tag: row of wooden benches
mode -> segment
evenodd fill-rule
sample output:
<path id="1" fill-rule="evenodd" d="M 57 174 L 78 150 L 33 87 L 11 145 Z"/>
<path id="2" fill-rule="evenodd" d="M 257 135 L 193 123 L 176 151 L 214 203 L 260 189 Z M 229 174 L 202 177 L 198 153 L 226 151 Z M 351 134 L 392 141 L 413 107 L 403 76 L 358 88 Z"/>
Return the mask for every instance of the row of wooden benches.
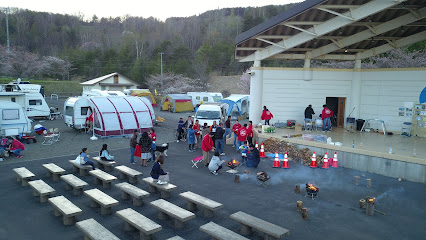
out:
<path id="1" fill-rule="evenodd" d="M 184 227 L 184 222 L 196 217 L 191 211 L 195 210 L 197 205 L 204 207 L 204 217 L 212 217 L 215 211 L 223 207 L 223 205 L 197 194 L 190 192 L 180 193 L 180 196 L 187 200 L 187 207 L 188 211 L 161 199 L 150 203 L 159 210 L 159 219 L 166 219 L 168 216 L 174 219 L 175 227 L 180 228 Z M 241 232 L 243 235 L 250 234 L 252 227 L 264 233 L 267 238 L 279 238 L 289 234 L 288 230 L 241 212 L 237 212 L 230 217 L 242 223 Z M 108 195 L 97 189 L 93 189 L 83 192 L 91 198 L 91 207 L 101 206 L 101 214 L 111 214 L 111 207 L 119 203 Z M 128 183 L 121 183 L 114 185 L 122 190 L 122 199 L 128 199 L 131 195 L 133 198 L 133 205 L 138 206 L 143 204 L 142 198 L 150 194 Z M 222 227 L 212 222 L 200 227 L 200 230 L 218 239 L 230 239 L 222 236 L 231 236 L 233 232 Z M 40 196 L 40 202 L 45 202 L 50 194 L 54 193 L 55 190 L 41 180 L 31 181 L 30 184 L 34 190 L 34 195 Z M 79 208 L 72 204 L 63 204 L 64 208 L 55 207 L 55 215 L 63 214 L 64 218 L 64 224 L 73 224 Z M 71 174 L 59 177 L 67 183 L 67 189 L 74 187 L 74 194 L 81 194 L 82 188 L 88 184 Z M 172 184 L 160 185 L 156 184 L 151 178 L 142 179 L 150 185 L 150 192 L 156 191 L 158 188 L 169 189 L 161 193 L 166 192 L 170 197 L 170 189 L 177 189 L 176 186 L 169 187 Z M 25 168 L 14 169 L 17 174 L 19 179 L 23 180 L 34 175 Z M 65 202 L 64 197 L 60 195 L 60 202 Z M 220 231 L 213 231 L 210 229 L 216 229 L 218 228 L 224 228 Z M 67 209 L 72 209 L 75 211 L 67 211 Z M 141 236 L 145 234 L 141 232 Z"/>

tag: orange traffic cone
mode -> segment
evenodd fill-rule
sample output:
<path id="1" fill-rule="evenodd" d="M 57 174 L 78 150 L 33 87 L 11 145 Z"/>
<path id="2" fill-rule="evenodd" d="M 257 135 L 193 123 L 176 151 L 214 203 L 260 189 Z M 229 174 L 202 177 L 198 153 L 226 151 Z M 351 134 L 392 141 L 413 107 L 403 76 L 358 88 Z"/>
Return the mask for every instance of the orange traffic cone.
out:
<path id="1" fill-rule="evenodd" d="M 289 168 L 288 157 L 287 152 L 285 152 L 284 159 L 283 163 L 282 168 L 288 169 Z"/>
<path id="2" fill-rule="evenodd" d="M 311 162 L 310 167 L 315 168 L 317 167 L 316 156 L 315 152 L 313 152 L 313 154 Z"/>
<path id="3" fill-rule="evenodd" d="M 322 168 L 324 169 L 328 169 L 329 167 L 328 163 L 328 159 L 327 152 L 326 152 L 324 157 L 323 162 Z"/>
<path id="4" fill-rule="evenodd" d="M 338 168 L 338 164 L 337 153 L 336 151 L 334 154 L 332 166 L 334 168 Z"/>
<path id="5" fill-rule="evenodd" d="M 258 142 L 256 142 L 255 147 L 257 149 L 259 149 Z"/>
<path id="6" fill-rule="evenodd" d="M 262 142 L 261 146 L 260 155 L 261 158 L 265 158 L 264 144 Z"/>
<path id="7" fill-rule="evenodd" d="M 274 162 L 273 167 L 275 168 L 279 168 L 280 166 L 279 158 L 278 153 L 278 151 L 276 151 Z"/>

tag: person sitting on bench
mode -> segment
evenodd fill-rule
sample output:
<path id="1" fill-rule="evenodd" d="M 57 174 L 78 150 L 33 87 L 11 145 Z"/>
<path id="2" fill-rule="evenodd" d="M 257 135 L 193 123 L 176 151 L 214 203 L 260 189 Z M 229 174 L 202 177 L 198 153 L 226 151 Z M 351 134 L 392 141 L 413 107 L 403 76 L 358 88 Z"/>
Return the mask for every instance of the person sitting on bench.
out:
<path id="1" fill-rule="evenodd" d="M 80 164 L 83 165 L 91 165 L 93 170 L 97 169 L 95 167 L 95 166 L 94 162 L 89 160 L 89 155 L 87 155 L 88 151 L 88 149 L 87 148 L 83 148 L 80 154 Z"/>
<path id="2" fill-rule="evenodd" d="M 151 171 L 151 177 L 152 177 L 155 182 L 156 180 L 159 184 L 166 183 L 167 183 L 168 175 L 169 174 L 168 172 L 164 172 L 161 166 L 162 165 L 164 164 L 164 155 L 162 154 L 160 154 L 155 161 Z M 159 177 L 162 176 L 164 177 Z"/>
<path id="3" fill-rule="evenodd" d="M 103 144 L 102 149 L 101 149 L 99 154 L 100 158 L 105 161 L 114 161 L 114 156 L 109 155 L 109 153 L 107 149 L 107 144 Z"/>

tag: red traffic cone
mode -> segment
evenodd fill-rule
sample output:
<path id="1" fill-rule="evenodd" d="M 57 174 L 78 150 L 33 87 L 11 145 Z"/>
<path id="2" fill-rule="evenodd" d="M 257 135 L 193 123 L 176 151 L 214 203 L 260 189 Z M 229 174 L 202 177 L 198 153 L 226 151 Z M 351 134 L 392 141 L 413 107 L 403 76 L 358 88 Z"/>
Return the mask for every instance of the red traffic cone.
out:
<path id="1" fill-rule="evenodd" d="M 264 144 L 262 142 L 261 146 L 260 155 L 261 158 L 265 158 Z"/>
<path id="2" fill-rule="evenodd" d="M 257 149 L 259 149 L 258 142 L 256 142 L 255 147 Z"/>
<path id="3" fill-rule="evenodd" d="M 324 157 L 323 162 L 322 168 L 324 169 L 328 169 L 329 168 L 328 159 L 327 152 L 326 152 Z"/>
<path id="4" fill-rule="evenodd" d="M 279 158 L 278 154 L 278 150 L 275 155 L 275 157 L 273 167 L 275 168 L 279 168 L 280 166 Z"/>
<path id="5" fill-rule="evenodd" d="M 337 153 L 336 151 L 334 154 L 332 166 L 334 168 L 338 168 L 338 164 Z"/>
<path id="6" fill-rule="evenodd" d="M 313 154 L 311 162 L 310 167 L 315 168 L 317 167 L 316 156 L 315 152 L 313 152 Z"/>
<path id="7" fill-rule="evenodd" d="M 287 152 L 285 152 L 283 164 L 282 163 L 282 168 L 288 169 L 289 168 L 288 157 Z"/>

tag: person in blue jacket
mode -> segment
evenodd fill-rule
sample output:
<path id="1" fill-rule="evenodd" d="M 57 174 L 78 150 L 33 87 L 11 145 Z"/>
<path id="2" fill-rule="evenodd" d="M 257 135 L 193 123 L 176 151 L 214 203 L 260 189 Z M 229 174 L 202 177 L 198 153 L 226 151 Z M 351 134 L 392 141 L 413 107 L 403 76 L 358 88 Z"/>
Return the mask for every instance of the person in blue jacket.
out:
<path id="1" fill-rule="evenodd" d="M 259 150 L 255 148 L 253 144 L 250 144 L 249 149 L 249 153 L 247 155 L 247 159 L 246 166 L 249 167 L 257 168 L 258 165 L 260 161 L 260 157 Z"/>
<path id="2" fill-rule="evenodd" d="M 151 171 L 151 177 L 156 181 L 158 181 L 160 175 L 167 175 L 168 173 L 169 172 L 164 172 L 161 166 L 164 164 L 164 157 L 161 153 L 161 155 L 159 155 L 154 163 L 154 164 Z"/>
<path id="3" fill-rule="evenodd" d="M 81 152 L 80 153 L 80 164 L 83 165 L 91 165 L 93 170 L 96 170 L 95 165 L 93 161 L 89 160 L 89 155 L 87 155 L 88 151 L 88 149 L 87 148 L 83 148 Z"/>
<path id="4" fill-rule="evenodd" d="M 189 148 L 189 152 L 193 152 L 194 150 L 195 138 L 195 134 L 196 130 L 193 129 L 193 125 L 191 124 L 188 128 L 188 140 Z"/>

